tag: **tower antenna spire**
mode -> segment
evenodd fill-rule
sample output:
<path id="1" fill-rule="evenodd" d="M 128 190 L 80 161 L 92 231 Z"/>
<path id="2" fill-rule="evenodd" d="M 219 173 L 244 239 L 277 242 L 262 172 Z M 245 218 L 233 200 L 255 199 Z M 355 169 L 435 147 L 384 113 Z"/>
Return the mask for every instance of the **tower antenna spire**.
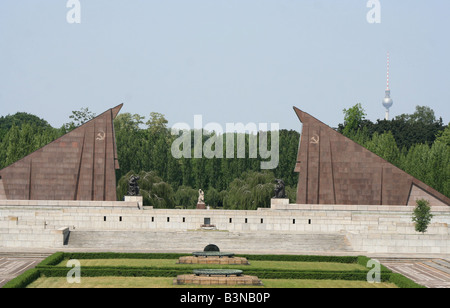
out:
<path id="1" fill-rule="evenodd" d="M 393 101 L 390 97 L 389 75 L 390 63 L 390 59 L 389 50 L 387 53 L 387 86 L 385 92 L 385 97 L 382 102 L 382 105 L 386 108 L 385 119 L 388 120 L 389 120 L 389 108 L 393 105 Z"/>
<path id="2" fill-rule="evenodd" d="M 390 65 L 389 50 L 387 53 L 387 86 L 386 90 L 389 90 L 389 71 Z"/>

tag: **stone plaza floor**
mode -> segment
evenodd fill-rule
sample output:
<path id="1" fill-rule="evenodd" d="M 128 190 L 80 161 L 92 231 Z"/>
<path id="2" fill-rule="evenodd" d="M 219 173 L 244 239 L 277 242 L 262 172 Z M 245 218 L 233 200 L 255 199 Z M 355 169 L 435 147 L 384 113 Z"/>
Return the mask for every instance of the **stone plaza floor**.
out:
<path id="1" fill-rule="evenodd" d="M 0 288 L 10 280 L 14 278 L 29 269 L 33 268 L 47 256 L 47 254 L 33 254 L 18 252 L 20 253 L 14 253 L 0 254 Z"/>
<path id="2" fill-rule="evenodd" d="M 395 272 L 399 273 L 415 281 L 416 282 L 429 288 L 450 288 L 450 260 L 442 259 L 414 259 L 392 258 L 380 259 L 379 261 L 388 268 Z"/>

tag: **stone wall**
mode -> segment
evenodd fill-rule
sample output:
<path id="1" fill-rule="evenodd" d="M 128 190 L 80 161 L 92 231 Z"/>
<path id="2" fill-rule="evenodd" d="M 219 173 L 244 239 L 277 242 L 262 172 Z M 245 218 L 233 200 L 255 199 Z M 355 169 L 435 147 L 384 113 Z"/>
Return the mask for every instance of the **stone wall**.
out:
<path id="1" fill-rule="evenodd" d="M 272 207 L 250 211 L 240 210 L 194 210 L 139 208 L 137 202 L 114 202 L 48 201 L 0 201 L 0 247 L 63 247 L 64 237 L 59 230 L 80 231 L 135 231 L 180 232 L 199 230 L 214 230 L 240 234 L 253 233 L 266 234 L 269 242 L 271 234 L 286 234 L 286 239 L 295 234 L 345 234 L 353 250 L 357 252 L 382 253 L 435 253 L 450 254 L 450 207 L 433 206 L 432 211 L 434 216 L 427 232 L 423 234 L 416 232 L 411 219 L 413 207 L 405 206 L 325 205 L 310 205 L 288 204 L 284 202 L 274 202 Z M 243 235 L 242 245 L 246 245 Z M 205 226 L 206 219 L 209 224 Z M 289 253 L 289 248 L 284 252 Z"/>

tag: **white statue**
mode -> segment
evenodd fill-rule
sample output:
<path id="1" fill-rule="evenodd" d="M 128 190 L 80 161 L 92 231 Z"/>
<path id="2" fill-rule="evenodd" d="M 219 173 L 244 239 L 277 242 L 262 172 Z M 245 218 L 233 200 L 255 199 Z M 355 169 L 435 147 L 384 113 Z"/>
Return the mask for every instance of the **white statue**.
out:
<path id="1" fill-rule="evenodd" d="M 198 203 L 202 203 L 203 205 L 204 201 L 204 193 L 201 188 L 200 190 L 199 188 L 199 192 Z"/>

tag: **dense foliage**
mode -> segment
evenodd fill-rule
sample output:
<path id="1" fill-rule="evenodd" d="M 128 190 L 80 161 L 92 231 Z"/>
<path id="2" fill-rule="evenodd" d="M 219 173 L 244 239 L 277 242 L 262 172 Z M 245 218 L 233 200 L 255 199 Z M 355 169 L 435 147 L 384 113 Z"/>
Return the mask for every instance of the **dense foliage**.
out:
<path id="1" fill-rule="evenodd" d="M 149 120 L 144 123 L 145 117 L 137 114 L 121 113 L 115 120 L 115 129 L 120 166 L 117 172 L 118 184 L 118 199 L 122 198 L 126 192 L 127 186 L 127 180 L 131 174 L 138 174 L 140 178 L 139 182 L 145 205 L 151 205 L 157 208 L 163 207 L 172 208 L 176 207 L 195 208 L 198 196 L 198 189 L 205 190 L 205 204 L 232 209 L 255 209 L 259 207 L 268 207 L 274 194 L 275 177 L 282 178 L 285 182 L 292 201 L 296 198 L 292 193 L 297 182 L 298 176 L 293 170 L 297 154 L 300 133 L 292 130 L 279 130 L 279 160 L 278 167 L 272 170 L 261 171 L 260 163 L 265 160 L 259 155 L 255 158 L 250 157 L 248 148 L 249 134 L 244 135 L 246 147 L 246 152 L 243 158 L 237 158 L 239 133 L 233 133 L 235 158 L 227 158 L 226 152 L 228 136 L 222 135 L 223 147 L 223 158 L 211 157 L 194 158 L 195 145 L 194 138 L 195 130 L 190 131 L 191 158 L 182 157 L 176 159 L 172 154 L 172 144 L 180 135 L 172 135 L 171 131 L 167 126 L 167 121 L 161 113 L 151 112 Z M 203 132 L 201 142 L 203 146 L 210 138 L 217 137 L 214 132 Z M 269 143 L 271 139 L 270 133 L 268 139 Z"/>
<path id="2" fill-rule="evenodd" d="M 431 208 L 428 201 L 423 199 L 421 199 L 416 201 L 417 205 L 415 208 L 413 212 L 412 220 L 415 224 L 415 229 L 418 233 L 419 232 L 425 233 L 431 220 L 433 216 L 430 212 L 431 212 Z"/>

